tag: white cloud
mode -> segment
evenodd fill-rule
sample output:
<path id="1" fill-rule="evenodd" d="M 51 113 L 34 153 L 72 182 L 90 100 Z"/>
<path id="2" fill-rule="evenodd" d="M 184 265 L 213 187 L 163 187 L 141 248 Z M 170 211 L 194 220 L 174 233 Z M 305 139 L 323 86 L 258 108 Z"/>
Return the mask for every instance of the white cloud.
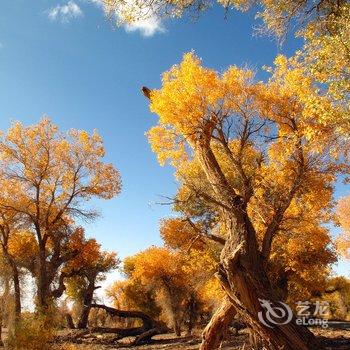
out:
<path id="1" fill-rule="evenodd" d="M 145 13 L 140 12 L 141 18 L 144 14 L 145 18 L 131 23 L 127 23 L 123 21 L 122 14 L 129 11 L 134 7 L 140 11 L 139 7 L 140 5 L 139 0 L 127 0 L 123 1 L 119 1 L 120 5 L 114 12 L 114 16 L 116 20 L 121 26 L 125 28 L 126 32 L 138 32 L 143 36 L 150 37 L 158 33 L 165 32 L 165 28 L 162 22 L 162 20 L 155 15 L 146 15 L 146 8 L 144 11 Z M 72 0 L 70 0 L 66 4 L 54 6 L 47 12 L 50 19 L 54 21 L 59 21 L 64 23 L 68 23 L 73 19 L 83 16 L 83 12 L 78 4 Z M 83 3 L 92 3 L 102 10 L 105 10 L 103 0 L 79 0 Z"/>
<path id="2" fill-rule="evenodd" d="M 150 37 L 157 33 L 165 32 L 165 29 L 160 19 L 155 16 L 153 16 L 147 19 L 137 21 L 131 24 L 125 24 L 124 26 L 126 31 L 128 32 L 132 32 L 139 31 L 142 35 L 146 37 Z"/>
<path id="3" fill-rule="evenodd" d="M 104 4 L 103 6 L 103 0 L 87 0 L 93 3 L 99 7 L 103 8 Z"/>
<path id="4" fill-rule="evenodd" d="M 131 23 L 127 23 L 123 21 L 122 14 L 126 12 L 131 12 L 134 6 L 140 12 L 140 0 L 126 0 L 123 2 L 119 2 L 122 4 L 114 12 L 115 19 L 120 25 L 124 27 L 127 32 L 140 32 L 142 36 L 149 37 L 153 36 L 157 33 L 165 32 L 165 28 L 160 18 L 155 15 L 147 15 L 147 9 L 141 10 L 140 16 L 142 17 L 144 15 L 145 18 Z M 89 0 L 99 7 L 103 8 L 103 0 Z"/>
<path id="5" fill-rule="evenodd" d="M 80 7 L 73 1 L 68 1 L 66 4 L 62 5 L 58 5 L 55 7 L 51 8 L 48 12 L 48 16 L 51 20 L 56 21 L 60 21 L 64 23 L 68 23 L 69 22 L 73 19 L 83 16 L 83 13 Z"/>

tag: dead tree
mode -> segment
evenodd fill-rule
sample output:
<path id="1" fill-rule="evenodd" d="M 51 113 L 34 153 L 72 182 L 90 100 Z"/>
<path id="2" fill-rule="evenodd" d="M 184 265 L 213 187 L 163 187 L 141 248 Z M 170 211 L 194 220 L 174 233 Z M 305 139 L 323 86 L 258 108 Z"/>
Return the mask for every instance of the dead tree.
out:
<path id="1" fill-rule="evenodd" d="M 74 342 L 90 333 L 107 333 L 116 335 L 118 340 L 127 337 L 136 337 L 135 344 L 146 343 L 150 342 L 152 337 L 157 334 L 165 333 L 169 331 L 164 325 L 154 320 L 146 314 L 140 311 L 131 311 L 121 310 L 111 307 L 105 305 L 92 303 L 89 308 L 95 308 L 105 310 L 110 315 L 114 317 L 129 318 L 138 319 L 142 321 L 142 325 L 138 327 L 123 328 L 107 327 L 97 327 L 76 331 L 60 339 L 60 341 L 69 341 Z M 69 321 L 70 317 L 66 320 Z"/>

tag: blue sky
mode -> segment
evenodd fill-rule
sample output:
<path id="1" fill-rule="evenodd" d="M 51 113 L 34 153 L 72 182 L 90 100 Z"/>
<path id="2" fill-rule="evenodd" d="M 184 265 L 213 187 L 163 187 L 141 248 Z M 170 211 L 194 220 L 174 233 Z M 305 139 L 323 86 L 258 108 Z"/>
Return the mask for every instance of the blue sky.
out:
<path id="1" fill-rule="evenodd" d="M 115 250 L 123 257 L 153 244 L 160 244 L 158 229 L 158 219 L 171 214 L 169 207 L 155 204 L 162 200 L 160 195 L 172 195 L 176 187 L 171 168 L 159 166 L 154 155 L 151 151 L 144 134 L 156 121 L 156 117 L 149 112 L 147 103 L 139 91 L 141 86 L 159 87 L 161 74 L 173 64 L 179 62 L 184 53 L 193 50 L 202 58 L 205 65 L 221 70 L 232 64 L 242 65 L 247 63 L 251 67 L 259 69 L 264 65 L 270 65 L 277 53 L 292 54 L 301 42 L 289 38 L 282 48 L 269 38 L 252 36 L 252 25 L 257 24 L 252 13 L 240 14 L 232 11 L 226 20 L 224 10 L 216 7 L 204 13 L 198 21 L 188 19 L 163 22 L 156 18 L 132 27 L 117 27 L 107 20 L 99 6 L 86 0 L 63 1 L 45 0 L 0 0 L 0 129 L 7 129 L 13 120 L 19 120 L 26 124 L 35 123 L 44 115 L 48 115 L 63 130 L 70 128 L 84 129 L 91 131 L 96 128 L 104 139 L 107 152 L 106 160 L 113 163 L 120 170 L 123 181 L 123 190 L 121 196 L 109 201 L 95 201 L 91 204 L 100 210 L 102 217 L 92 224 L 87 225 L 87 234 L 96 237 L 106 249 Z M 350 264 L 340 263 L 337 272 L 348 275 Z M 337 189 L 337 195 L 344 195 L 350 192 L 349 188 L 340 185 Z M 258 72 L 259 79 L 264 79 L 267 75 Z"/>

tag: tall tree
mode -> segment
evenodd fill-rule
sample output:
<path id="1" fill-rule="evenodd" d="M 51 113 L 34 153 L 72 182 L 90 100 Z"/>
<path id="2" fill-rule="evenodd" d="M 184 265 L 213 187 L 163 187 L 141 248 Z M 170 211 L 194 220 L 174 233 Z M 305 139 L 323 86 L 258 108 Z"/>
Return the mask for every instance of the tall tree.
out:
<path id="1" fill-rule="evenodd" d="M 350 259 L 350 196 L 342 197 L 338 202 L 337 211 L 337 219 L 342 230 L 341 234 L 337 238 L 337 247 L 342 256 L 347 259 Z"/>
<path id="2" fill-rule="evenodd" d="M 159 319 L 161 313 L 161 309 L 158 304 L 156 298 L 156 291 L 142 284 L 140 280 L 133 278 L 131 270 L 126 276 L 128 279 L 115 281 L 106 291 L 107 296 L 111 299 L 113 305 L 116 309 L 127 310 L 135 310 L 140 311 L 153 318 L 154 319 Z M 126 322 L 130 322 L 130 320 L 126 320 Z"/>
<path id="3" fill-rule="evenodd" d="M 101 250 L 101 246 L 97 243 L 95 239 L 84 239 L 84 237 L 79 237 L 71 242 L 75 250 L 79 251 L 79 254 L 73 259 L 68 262 L 63 269 L 66 276 L 72 276 L 66 280 L 67 287 L 66 289 L 68 296 L 79 304 L 81 308 L 81 313 L 78 319 L 77 326 L 78 329 L 82 329 L 87 328 L 91 306 L 94 300 L 94 292 L 102 286 L 96 285 L 105 279 L 107 273 L 118 267 L 119 263 L 115 253 L 111 253 Z"/>
<path id="4" fill-rule="evenodd" d="M 157 294 L 157 301 L 162 308 L 165 317 L 168 319 L 169 323 L 173 328 L 176 335 L 181 336 L 182 311 L 183 311 L 182 305 L 186 291 L 186 282 L 182 268 L 182 260 L 180 255 L 163 248 L 152 247 L 135 255 L 125 259 L 125 269 L 132 278 L 140 281 L 142 285 L 154 290 Z"/>
<path id="5" fill-rule="evenodd" d="M 7 191 L 0 196 L 0 208 L 3 212 L 7 210 L 15 213 L 19 213 L 30 231 L 34 234 L 38 249 L 34 269 L 37 285 L 37 301 L 39 309 L 47 308 L 51 299 L 60 296 L 61 288 L 55 290 L 53 283 L 58 279 L 57 274 L 62 264 L 74 257 L 77 252 L 71 251 L 64 251 L 63 246 L 75 230 L 72 226 L 73 218 L 81 218 L 92 219 L 97 215 L 94 211 L 86 209 L 85 202 L 94 197 L 110 199 L 120 192 L 120 179 L 118 171 L 110 164 L 103 163 L 102 159 L 105 153 L 102 140 L 96 132 L 91 135 L 84 131 L 71 130 L 65 134 L 59 132 L 57 127 L 47 119 L 43 119 L 36 125 L 26 127 L 17 122 L 12 125 L 8 132 L 2 135 L 0 140 L 1 178 L 6 181 Z"/>
<path id="6" fill-rule="evenodd" d="M 16 319 L 19 319 L 21 314 L 21 290 L 20 283 L 21 267 L 23 267 L 20 263 L 29 256 L 33 256 L 35 251 L 35 247 L 27 245 L 28 240 L 22 241 L 23 235 L 19 231 L 22 225 L 21 214 L 17 212 L 9 210 L 6 210 L 0 213 L 0 239 L 2 251 L 2 255 L 10 268 L 12 276 L 12 280 L 14 291 L 15 309 Z"/>
<path id="7" fill-rule="evenodd" d="M 310 79 L 303 76 L 302 70 L 285 71 L 277 61 L 278 68 L 268 84 L 254 83 L 252 71 L 231 67 L 223 74 L 202 67 L 200 60 L 192 54 L 186 54 L 182 63 L 164 74 L 162 88 L 151 92 L 151 110 L 159 115 L 159 123 L 148 132 L 152 148 L 156 152 L 161 163 L 169 160 L 178 170 L 187 161 L 195 157 L 210 187 L 210 193 L 199 188 L 195 194 L 207 203 L 218 208 L 220 229 L 225 233 L 226 239 L 221 255 L 219 275 L 222 285 L 235 309 L 250 327 L 273 349 L 283 346 L 287 349 L 317 349 L 320 345 L 308 330 L 292 322 L 286 325 L 277 325 L 273 330 L 258 322 L 258 313 L 263 310 L 258 299 L 270 300 L 273 304 L 279 301 L 267 273 L 267 261 L 272 245 L 287 211 L 299 200 L 299 196 L 307 190 L 308 181 L 322 177 L 321 188 L 331 184 L 334 178 L 334 170 L 325 159 L 324 155 L 328 153 L 328 144 L 323 144 L 322 139 L 314 136 L 322 131 L 313 122 L 320 112 L 307 109 L 296 93 L 300 89 L 313 95 L 316 91 Z M 258 230 L 254 223 L 255 213 L 250 210 L 250 204 L 266 196 L 269 204 L 262 216 L 265 229 L 260 247 L 259 243 Z M 231 183 L 225 170 L 226 163 L 237 172 L 235 183 Z M 219 147 L 226 155 L 225 164 L 220 160 L 215 151 Z M 255 167 L 252 172 L 247 167 L 253 154 Z M 322 104 L 330 108 L 331 102 L 324 98 Z"/>

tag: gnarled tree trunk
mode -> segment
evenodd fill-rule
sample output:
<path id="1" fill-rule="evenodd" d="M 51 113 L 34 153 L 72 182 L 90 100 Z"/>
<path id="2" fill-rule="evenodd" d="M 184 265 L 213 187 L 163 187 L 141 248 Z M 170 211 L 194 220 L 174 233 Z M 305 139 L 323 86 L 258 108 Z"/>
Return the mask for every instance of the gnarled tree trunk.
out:
<path id="1" fill-rule="evenodd" d="M 173 320 L 174 326 L 174 331 L 177 337 L 180 337 L 181 335 L 181 323 L 175 315 Z"/>
<path id="2" fill-rule="evenodd" d="M 219 349 L 222 342 L 230 324 L 232 323 L 236 314 L 236 310 L 230 301 L 229 298 L 225 298 L 219 308 L 217 309 L 212 318 L 204 330 L 202 336 L 203 340 L 200 346 L 200 350 L 214 350 Z"/>
<path id="3" fill-rule="evenodd" d="M 3 307 L 4 306 L 0 305 L 0 346 L 4 346 L 2 338 L 2 334 L 3 320 Z M 1 305 L 3 302 L 3 300 L 1 300 Z"/>
<path id="4" fill-rule="evenodd" d="M 142 334 L 152 329 L 156 329 L 161 330 L 157 322 L 152 319 L 151 317 L 140 311 L 131 311 L 121 310 L 110 307 L 104 305 L 92 303 L 90 308 L 96 308 L 105 310 L 109 315 L 125 318 L 136 318 L 142 320 L 142 326 L 138 327 L 130 328 L 123 329 L 123 328 L 118 329 L 116 328 L 102 328 L 100 327 L 94 328 L 90 331 L 95 331 L 99 332 L 100 331 L 106 333 L 115 333 L 123 337 L 132 336 L 137 336 Z"/>
<path id="5" fill-rule="evenodd" d="M 160 324 L 144 313 L 139 311 L 129 311 L 116 309 L 105 305 L 92 303 L 90 306 L 92 308 L 102 309 L 106 311 L 109 315 L 118 317 L 127 318 L 134 318 L 142 320 L 142 325 L 139 327 L 123 328 L 119 328 L 97 327 L 83 330 L 75 331 L 65 336 L 59 338 L 60 341 L 66 341 L 75 342 L 88 333 L 106 333 L 115 334 L 120 339 L 126 337 L 136 337 L 135 344 L 141 343 L 145 343 L 149 342 L 154 335 L 164 333 L 169 331 L 169 329 Z"/>
<path id="6" fill-rule="evenodd" d="M 175 334 L 179 337 L 181 336 L 181 325 L 182 321 L 180 316 L 178 304 L 176 301 L 177 297 L 172 288 L 167 280 L 163 278 L 162 281 L 167 294 L 169 298 L 169 303 L 168 307 L 171 314 L 171 320 Z"/>
<path id="7" fill-rule="evenodd" d="M 210 145 L 215 124 L 210 120 L 199 127 L 197 136 L 191 135 L 186 139 L 197 157 L 211 187 L 216 194 L 215 198 L 202 194 L 203 198 L 216 205 L 221 209 L 221 220 L 225 227 L 227 236 L 226 242 L 221 254 L 218 276 L 222 285 L 225 290 L 230 301 L 238 314 L 242 319 L 263 341 L 269 350 L 277 350 L 283 348 L 283 350 L 319 350 L 323 349 L 313 334 L 305 327 L 296 325 L 294 317 L 288 324 L 277 324 L 271 328 L 259 321 L 259 313 L 264 311 L 259 300 L 266 300 L 273 305 L 279 305 L 274 289 L 271 285 L 265 268 L 266 264 L 266 255 L 259 250 L 256 233 L 247 211 L 247 202 L 249 198 L 249 191 L 240 195 L 232 188 L 219 165 Z M 212 341 L 212 337 L 215 337 L 215 333 L 210 333 L 204 340 L 202 346 Z M 142 88 L 143 94 L 149 99 L 151 98 L 150 89 Z M 272 235 L 268 235 L 267 247 L 272 241 Z M 280 213 L 283 217 L 283 209 Z"/>
<path id="8" fill-rule="evenodd" d="M 187 321 L 186 319 L 187 325 L 187 335 L 192 335 L 192 332 L 195 326 L 198 316 L 198 310 L 197 301 L 195 295 L 191 294 L 188 299 L 186 303 L 186 309 Z"/>
<path id="9" fill-rule="evenodd" d="M 18 269 L 16 265 L 15 264 L 12 266 L 13 276 L 14 293 L 15 307 L 15 316 L 17 320 L 19 320 L 21 316 L 21 292 L 19 274 Z"/>
<path id="10" fill-rule="evenodd" d="M 93 299 L 94 292 L 96 288 L 95 287 L 95 280 L 96 276 L 94 275 L 89 281 L 89 283 L 85 292 L 84 293 L 83 305 L 83 309 L 79 319 L 77 327 L 78 329 L 82 329 L 87 328 L 88 324 L 89 314 L 90 314 L 91 306 Z"/>
<path id="11" fill-rule="evenodd" d="M 14 310 L 15 316 L 15 321 L 19 320 L 21 316 L 21 294 L 20 279 L 19 270 L 16 262 L 13 257 L 9 253 L 5 244 L 3 244 L 3 252 L 11 268 L 11 274 L 12 274 L 11 278 L 13 283 L 14 293 L 14 300 L 15 306 Z"/>
<path id="12" fill-rule="evenodd" d="M 266 300 L 274 305 L 278 304 L 277 298 L 268 278 L 264 261 L 259 250 L 255 231 L 247 212 L 247 205 L 244 200 L 230 185 L 224 175 L 210 147 L 209 141 L 204 138 L 193 146 L 206 176 L 218 198 L 222 209 L 222 221 L 227 234 L 226 242 L 221 254 L 219 278 L 232 304 L 241 318 L 264 342 L 267 347 L 271 350 L 283 348 L 285 350 L 318 350 L 322 348 L 313 334 L 305 327 L 296 325 L 294 317 L 289 324 L 277 324 L 272 329 L 260 322 L 258 316 L 260 312 L 265 312 L 259 300 Z M 210 336 L 205 341 L 211 341 Z"/>
<path id="13" fill-rule="evenodd" d="M 45 243 L 40 239 L 39 244 L 38 263 L 36 268 L 37 278 L 37 308 L 40 313 L 45 314 L 49 305 L 50 301 L 48 300 L 50 292 L 49 287 L 49 283 L 47 273 L 47 267 L 45 247 Z"/>

